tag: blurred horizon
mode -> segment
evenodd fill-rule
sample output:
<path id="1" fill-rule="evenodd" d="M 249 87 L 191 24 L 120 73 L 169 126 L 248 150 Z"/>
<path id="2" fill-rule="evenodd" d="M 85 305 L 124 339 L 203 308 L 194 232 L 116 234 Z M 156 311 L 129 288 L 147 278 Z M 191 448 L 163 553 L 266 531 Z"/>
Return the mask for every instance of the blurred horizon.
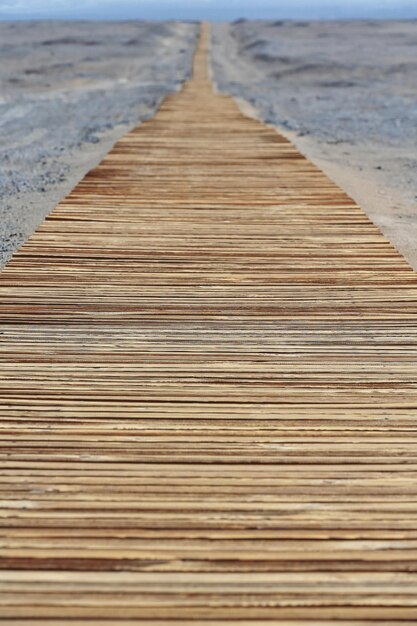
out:
<path id="1" fill-rule="evenodd" d="M 79 2 L 72 0 L 56 0 L 53 4 L 48 0 L 0 0 L 0 21 L 48 19 L 80 20 L 191 20 L 228 21 L 239 19 L 292 19 L 301 20 L 362 19 L 417 19 L 417 0 L 237 0 L 228 0 L 227 5 L 222 1 L 216 0 L 86 0 Z"/>

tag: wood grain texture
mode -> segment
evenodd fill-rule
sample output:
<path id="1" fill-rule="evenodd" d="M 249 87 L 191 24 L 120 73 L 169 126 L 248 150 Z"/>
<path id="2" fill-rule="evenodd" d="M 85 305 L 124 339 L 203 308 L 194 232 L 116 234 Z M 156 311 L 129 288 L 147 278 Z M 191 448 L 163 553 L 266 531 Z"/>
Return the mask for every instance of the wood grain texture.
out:
<path id="1" fill-rule="evenodd" d="M 349 197 L 274 130 L 242 115 L 231 98 L 214 93 L 206 71 L 207 32 L 204 28 L 194 63 L 194 77 L 181 92 L 166 99 L 156 116 L 125 136 L 56 209 L 9 263 L 0 280 L 1 361 L 0 620 L 16 625 L 119 624 L 292 625 L 398 625 L 417 624 L 417 284 L 414 272 Z"/>

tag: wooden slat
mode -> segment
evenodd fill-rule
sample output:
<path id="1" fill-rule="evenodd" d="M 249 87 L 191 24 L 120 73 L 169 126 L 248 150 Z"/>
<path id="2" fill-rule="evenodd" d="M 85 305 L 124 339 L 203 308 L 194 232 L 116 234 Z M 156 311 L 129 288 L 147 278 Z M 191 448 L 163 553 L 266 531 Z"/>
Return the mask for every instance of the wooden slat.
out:
<path id="1" fill-rule="evenodd" d="M 258 624 L 319 625 L 417 624 L 417 286 L 415 274 L 355 203 L 276 131 L 242 115 L 231 98 L 214 93 L 206 72 L 208 36 L 205 27 L 194 62 L 194 77 L 181 92 L 166 99 L 156 116 L 124 137 L 56 209 L 9 263 L 1 278 L 0 477 L 0 621 L 18 624 L 204 624 L 208 626 Z"/>

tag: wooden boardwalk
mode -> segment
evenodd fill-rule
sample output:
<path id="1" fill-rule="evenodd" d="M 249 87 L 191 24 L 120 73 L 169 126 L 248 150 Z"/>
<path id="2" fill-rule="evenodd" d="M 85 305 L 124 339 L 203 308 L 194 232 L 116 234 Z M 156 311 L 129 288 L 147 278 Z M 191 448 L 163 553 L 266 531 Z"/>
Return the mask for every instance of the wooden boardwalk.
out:
<path id="1" fill-rule="evenodd" d="M 205 29 L 194 61 L 194 77 L 179 94 L 168 97 L 155 117 L 124 137 L 56 209 L 9 263 L 0 280 L 1 362 L 1 415 L 0 621 L 16 625 L 106 624 L 307 625 L 417 624 L 417 276 L 350 198 L 274 130 L 242 115 L 230 98 L 213 93 L 206 71 L 207 34 Z"/>

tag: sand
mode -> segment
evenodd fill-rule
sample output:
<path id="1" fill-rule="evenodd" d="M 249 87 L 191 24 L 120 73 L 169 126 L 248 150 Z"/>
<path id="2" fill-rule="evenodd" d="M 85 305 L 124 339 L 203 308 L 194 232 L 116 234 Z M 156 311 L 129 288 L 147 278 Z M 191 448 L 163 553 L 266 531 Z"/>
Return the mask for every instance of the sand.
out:
<path id="1" fill-rule="evenodd" d="M 61 198 L 65 197 L 86 172 L 98 163 L 118 138 L 139 122 L 152 116 L 163 97 L 178 88 L 190 75 L 192 55 L 198 31 L 196 24 L 131 22 L 119 23 L 20 22 L 16 23 L 0 23 L 0 82 L 0 168 L 1 190 L 0 229 L 0 262 L 5 262 L 16 248 L 30 235 Z"/>
<path id="2" fill-rule="evenodd" d="M 417 270 L 417 21 L 403 22 L 350 21 L 344 22 L 256 22 L 240 21 L 231 25 L 217 24 L 212 29 L 212 72 L 218 88 L 239 98 L 244 109 L 278 128 L 358 202 L 389 239 Z"/>

